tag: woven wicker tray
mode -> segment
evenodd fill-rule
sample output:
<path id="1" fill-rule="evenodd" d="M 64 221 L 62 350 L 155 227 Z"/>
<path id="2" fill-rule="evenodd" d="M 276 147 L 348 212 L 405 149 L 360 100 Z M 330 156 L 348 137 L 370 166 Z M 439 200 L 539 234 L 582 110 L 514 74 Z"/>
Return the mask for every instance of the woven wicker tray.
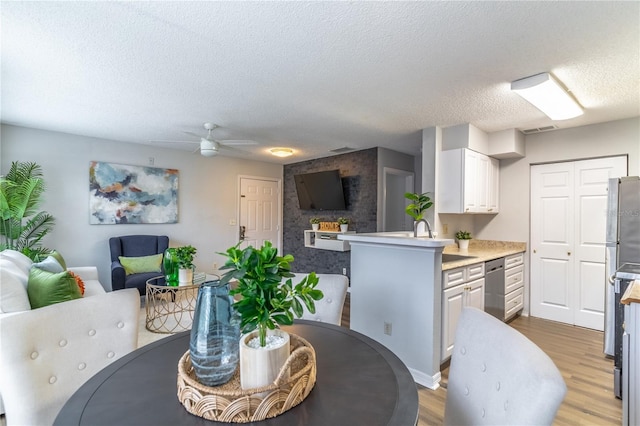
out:
<path id="1" fill-rule="evenodd" d="M 209 387 L 198 382 L 187 350 L 178 363 L 177 391 L 178 398 L 187 411 L 197 416 L 210 420 L 225 422 L 245 423 L 262 420 L 280 415 L 303 401 L 311 391 L 316 381 L 316 361 L 314 348 L 305 339 L 290 333 L 291 354 L 284 365 L 274 383 L 264 387 L 244 390 L 240 387 L 239 367 L 229 382 L 218 387 Z"/>

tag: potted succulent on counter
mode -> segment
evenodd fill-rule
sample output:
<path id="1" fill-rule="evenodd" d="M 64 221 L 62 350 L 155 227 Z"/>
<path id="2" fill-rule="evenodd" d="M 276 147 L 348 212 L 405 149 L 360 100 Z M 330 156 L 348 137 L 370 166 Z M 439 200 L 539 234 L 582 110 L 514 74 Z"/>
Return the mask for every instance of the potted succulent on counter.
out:
<path id="1" fill-rule="evenodd" d="M 472 238 L 471 235 L 468 231 L 460 230 L 456 232 L 455 237 L 457 239 L 459 248 L 461 250 L 467 250 L 469 245 L 469 240 L 473 239 Z"/>
<path id="2" fill-rule="evenodd" d="M 345 217 L 339 217 L 337 220 L 337 221 L 340 226 L 340 231 L 343 232 L 347 232 L 348 229 L 349 219 Z"/>
<path id="3" fill-rule="evenodd" d="M 319 280 L 314 272 L 309 273 L 299 284 L 292 285 L 290 264 L 294 259 L 292 255 L 278 256 L 277 250 L 267 240 L 261 248 L 248 247 L 242 250 L 236 246 L 229 248 L 225 254 L 228 260 L 220 270 L 229 270 L 221 277 L 221 283 L 238 282 L 229 294 L 242 296 L 233 305 L 241 318 L 241 329 L 244 334 L 240 339 L 240 373 L 241 385 L 243 389 L 262 387 L 273 382 L 289 356 L 289 335 L 278 327 L 278 325 L 292 325 L 294 316 L 301 317 L 303 313 L 303 304 L 311 313 L 315 313 L 315 302 L 323 298 L 323 292 L 315 288 Z"/>

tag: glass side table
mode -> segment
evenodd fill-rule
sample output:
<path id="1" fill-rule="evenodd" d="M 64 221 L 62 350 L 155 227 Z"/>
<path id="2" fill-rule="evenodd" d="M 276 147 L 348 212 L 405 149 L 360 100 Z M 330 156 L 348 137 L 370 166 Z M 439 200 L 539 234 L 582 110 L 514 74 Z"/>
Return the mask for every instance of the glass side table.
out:
<path id="1" fill-rule="evenodd" d="M 199 286 L 204 282 L 219 279 L 217 275 L 200 273 L 194 275 L 194 281 L 193 285 L 169 286 L 164 285 L 164 276 L 158 276 L 147 280 L 146 285 L 145 307 L 146 315 L 146 329 L 152 332 L 170 334 L 191 329 Z"/>

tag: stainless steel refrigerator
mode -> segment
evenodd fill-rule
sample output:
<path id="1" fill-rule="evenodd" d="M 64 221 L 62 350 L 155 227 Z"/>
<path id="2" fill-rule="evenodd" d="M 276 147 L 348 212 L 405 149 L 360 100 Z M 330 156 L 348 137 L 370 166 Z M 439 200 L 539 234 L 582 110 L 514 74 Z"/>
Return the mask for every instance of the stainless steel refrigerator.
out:
<path id="1" fill-rule="evenodd" d="M 621 397 L 622 334 L 623 310 L 620 304 L 620 298 L 625 290 L 628 280 L 616 278 L 616 272 L 626 264 L 640 264 L 640 176 L 631 177 L 615 178 L 609 180 L 608 193 L 607 231 L 605 263 L 606 267 L 605 288 L 605 300 L 604 353 L 614 357 L 614 380 L 616 396 Z"/>

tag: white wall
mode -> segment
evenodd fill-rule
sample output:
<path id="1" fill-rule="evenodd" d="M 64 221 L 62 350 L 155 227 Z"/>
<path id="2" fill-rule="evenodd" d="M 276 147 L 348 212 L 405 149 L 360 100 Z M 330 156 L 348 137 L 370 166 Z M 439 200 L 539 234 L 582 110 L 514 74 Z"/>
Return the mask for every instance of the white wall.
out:
<path id="1" fill-rule="evenodd" d="M 5 174 L 12 161 L 34 161 L 42 166 L 47 188 L 41 208 L 56 217 L 54 229 L 44 242 L 45 247 L 59 249 L 69 266 L 94 265 L 98 267 L 101 282 L 108 290 L 111 284 L 108 239 L 113 236 L 139 234 L 169 235 L 171 246 L 191 244 L 199 250 L 194 262 L 198 270 L 211 272 L 214 261 L 221 265 L 223 257 L 216 254 L 237 243 L 238 227 L 229 225 L 231 219 L 237 220 L 239 175 L 246 175 L 282 179 L 282 165 L 224 157 L 207 158 L 188 152 L 40 130 L 6 125 L 2 125 L 0 137 L 0 170 Z M 177 224 L 89 225 L 89 161 L 103 161 L 124 164 L 149 166 L 149 157 L 154 157 L 154 167 L 179 169 L 179 219 Z"/>
<path id="2" fill-rule="evenodd" d="M 475 235 L 480 239 L 523 241 L 529 242 L 529 210 L 530 164 L 537 164 L 627 154 L 629 158 L 629 175 L 640 175 L 640 117 L 635 118 L 548 132 L 526 135 L 526 158 L 500 160 L 500 213 L 494 216 L 484 215 L 475 215 Z"/>

